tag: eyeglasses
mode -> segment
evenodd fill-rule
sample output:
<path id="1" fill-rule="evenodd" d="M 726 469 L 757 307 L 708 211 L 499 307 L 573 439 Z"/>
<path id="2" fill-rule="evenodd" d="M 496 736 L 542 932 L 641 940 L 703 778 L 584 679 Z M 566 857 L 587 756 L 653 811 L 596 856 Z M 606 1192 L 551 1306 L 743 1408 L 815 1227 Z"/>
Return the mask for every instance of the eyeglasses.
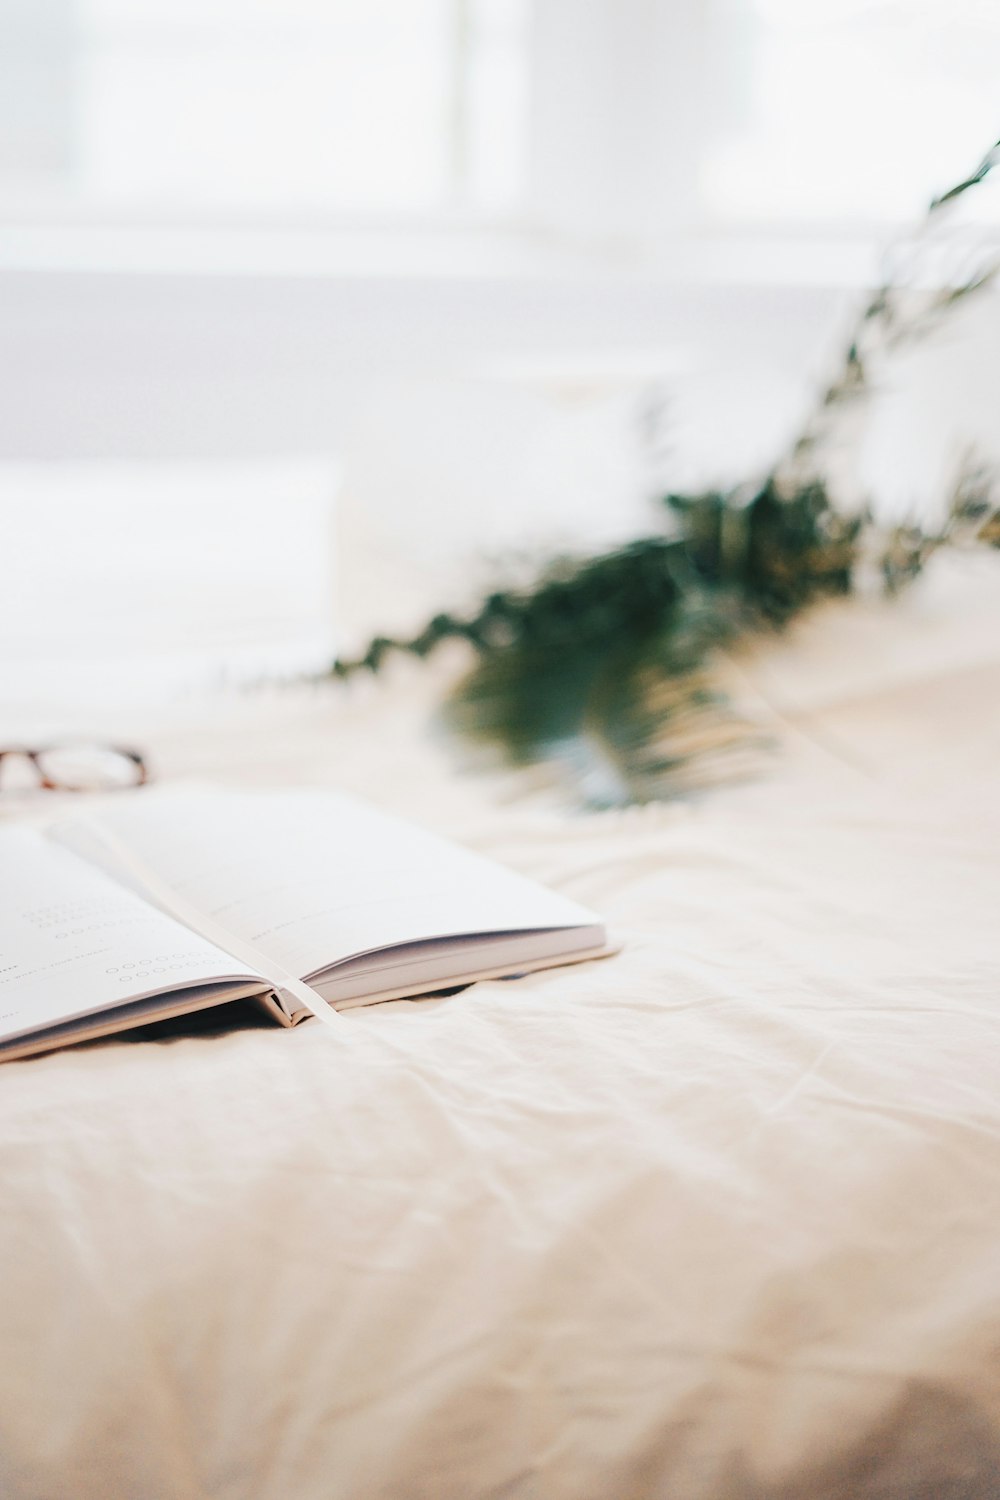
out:
<path id="1" fill-rule="evenodd" d="M 0 789 L 18 791 L 36 789 L 73 792 L 94 791 L 111 791 L 139 786 L 148 780 L 148 767 L 139 751 L 121 746 L 83 743 L 66 743 L 39 747 L 12 747 L 0 749 Z"/>

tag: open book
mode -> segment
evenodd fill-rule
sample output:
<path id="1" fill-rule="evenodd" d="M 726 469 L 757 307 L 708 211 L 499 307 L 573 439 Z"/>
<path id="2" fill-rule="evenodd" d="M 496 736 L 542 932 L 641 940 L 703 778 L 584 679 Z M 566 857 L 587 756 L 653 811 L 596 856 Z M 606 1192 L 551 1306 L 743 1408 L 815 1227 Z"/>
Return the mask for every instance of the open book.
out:
<path id="1" fill-rule="evenodd" d="M 120 794 L 93 819 L 74 819 L 45 830 L 17 826 L 0 831 L 0 1060 L 19 1057 L 250 996 L 286 1026 L 304 1020 L 317 996 L 336 1009 L 431 992 L 588 958 L 607 951 L 605 930 L 594 913 L 462 848 L 350 799 L 324 792 L 243 792 L 197 788 Z"/>

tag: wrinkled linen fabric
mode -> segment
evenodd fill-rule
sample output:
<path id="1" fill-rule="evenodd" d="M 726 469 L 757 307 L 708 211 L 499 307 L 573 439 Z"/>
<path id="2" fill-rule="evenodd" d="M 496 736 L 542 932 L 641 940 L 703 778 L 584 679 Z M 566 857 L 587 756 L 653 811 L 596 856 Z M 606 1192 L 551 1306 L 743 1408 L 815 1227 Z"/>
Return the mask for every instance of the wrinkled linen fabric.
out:
<path id="1" fill-rule="evenodd" d="M 957 627 L 927 596 L 888 621 L 875 609 L 844 626 L 846 662 L 831 641 L 843 616 L 827 615 L 746 667 L 784 718 L 784 746 L 760 779 L 683 805 L 592 816 L 566 814 L 544 793 L 513 802 L 456 778 L 389 716 L 406 696 L 367 694 L 348 713 L 315 694 L 240 704 L 197 727 L 168 724 L 157 743 L 164 771 L 226 774 L 244 784 L 323 779 L 371 795 L 500 857 L 600 910 L 625 947 L 619 957 L 435 999 L 352 1011 L 336 1036 L 312 1022 L 291 1032 L 254 1028 L 160 1043 L 113 1041 L 0 1068 L 0 1493 L 12 1500 L 477 1500 L 986 1500 L 1000 1493 L 1000 651 L 983 639 L 984 609 Z"/>

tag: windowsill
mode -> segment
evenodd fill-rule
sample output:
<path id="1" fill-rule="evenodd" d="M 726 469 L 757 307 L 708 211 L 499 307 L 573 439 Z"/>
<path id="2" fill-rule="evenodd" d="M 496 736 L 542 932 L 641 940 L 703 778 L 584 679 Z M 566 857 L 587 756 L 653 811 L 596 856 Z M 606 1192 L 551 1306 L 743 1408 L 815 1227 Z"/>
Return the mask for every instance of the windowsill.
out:
<path id="1" fill-rule="evenodd" d="M 187 278 L 216 277 L 311 278 L 336 281 L 619 282 L 857 290 L 876 284 L 882 275 L 885 246 L 899 239 L 890 232 L 871 229 L 841 234 L 797 228 L 765 231 L 743 228 L 719 228 L 669 239 L 642 248 L 623 242 L 572 239 L 523 228 L 462 225 L 446 228 L 402 226 L 316 228 L 112 226 L 0 225 L 0 273 L 94 274 Z M 967 267 L 954 245 L 931 271 L 928 280 L 947 285 L 949 264 Z M 975 239 L 957 243 L 997 244 L 997 231 L 983 226 Z"/>
<path id="2" fill-rule="evenodd" d="M 595 254 L 570 248 L 522 230 L 468 226 L 426 228 L 407 225 L 358 228 L 315 228 L 13 225 L 0 230 L 0 271 L 180 276 L 287 277 L 405 280 L 527 278 L 595 268 Z"/>
<path id="3" fill-rule="evenodd" d="M 872 228 L 846 234 L 801 230 L 716 229 L 670 239 L 640 249 L 626 242 L 573 239 L 517 227 L 384 225 L 368 228 L 171 227 L 160 225 L 62 225 L 38 223 L 0 225 L 0 272 L 143 275 L 181 277 L 257 277 L 411 281 L 460 280 L 623 280 L 759 286 L 865 287 L 878 278 L 882 250 L 892 234 Z"/>

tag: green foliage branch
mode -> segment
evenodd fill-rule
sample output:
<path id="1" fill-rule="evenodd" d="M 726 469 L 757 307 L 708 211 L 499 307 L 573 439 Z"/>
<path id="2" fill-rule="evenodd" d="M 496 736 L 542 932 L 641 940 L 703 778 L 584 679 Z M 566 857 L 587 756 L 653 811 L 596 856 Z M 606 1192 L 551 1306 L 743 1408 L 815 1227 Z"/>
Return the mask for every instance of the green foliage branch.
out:
<path id="1" fill-rule="evenodd" d="M 918 575 L 931 555 L 944 546 L 1000 545 L 1000 502 L 991 472 L 966 464 L 960 472 L 942 524 L 932 531 L 915 525 L 881 527 L 870 509 L 851 515 L 837 509 L 822 470 L 844 409 L 868 396 L 880 360 L 931 331 L 948 313 L 991 282 L 998 268 L 992 264 L 924 293 L 897 274 L 886 277 L 860 310 L 838 368 L 786 453 L 756 483 L 693 494 L 670 494 L 659 504 L 660 531 L 591 558 L 554 560 L 529 586 L 494 590 L 472 614 L 440 612 L 409 638 L 375 637 L 360 656 L 332 663 L 335 678 L 378 672 L 393 651 L 424 659 L 446 640 L 461 639 L 475 651 L 475 664 L 449 700 L 445 717 L 459 731 L 502 750 L 517 763 L 554 759 L 569 771 L 583 799 L 593 805 L 617 805 L 668 797 L 729 770 L 754 733 L 729 710 L 712 682 L 712 653 L 748 633 L 782 628 L 808 607 L 825 598 L 850 594 L 864 573 L 892 595 Z M 933 200 L 906 249 L 914 260 L 943 215 L 1000 163 L 1000 140 L 969 175 Z"/>

